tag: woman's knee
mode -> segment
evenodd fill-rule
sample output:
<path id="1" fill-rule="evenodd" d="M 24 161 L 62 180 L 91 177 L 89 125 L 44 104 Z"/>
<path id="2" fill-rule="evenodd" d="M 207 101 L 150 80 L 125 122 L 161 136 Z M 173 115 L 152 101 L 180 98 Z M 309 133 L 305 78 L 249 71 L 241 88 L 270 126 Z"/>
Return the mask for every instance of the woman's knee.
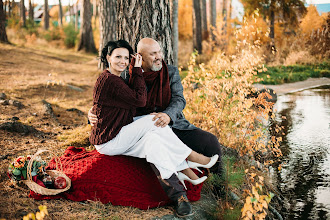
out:
<path id="1" fill-rule="evenodd" d="M 154 129 L 157 128 L 154 124 L 156 123 L 152 120 L 154 116 L 152 115 L 147 115 L 137 120 L 137 121 L 146 128 L 150 129 Z"/>

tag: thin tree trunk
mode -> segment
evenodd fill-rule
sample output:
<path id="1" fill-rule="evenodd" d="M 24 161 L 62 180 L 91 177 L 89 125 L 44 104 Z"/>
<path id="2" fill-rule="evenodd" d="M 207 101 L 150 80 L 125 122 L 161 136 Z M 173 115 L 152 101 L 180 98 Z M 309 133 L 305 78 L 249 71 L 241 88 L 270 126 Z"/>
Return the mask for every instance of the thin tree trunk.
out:
<path id="1" fill-rule="evenodd" d="M 96 23 L 97 11 L 97 0 L 93 0 L 93 15 L 94 27 L 96 27 Z"/>
<path id="2" fill-rule="evenodd" d="M 29 0 L 29 19 L 32 24 L 34 24 L 34 14 L 32 0 Z"/>
<path id="3" fill-rule="evenodd" d="M 63 16 L 63 12 L 61 0 L 59 0 L 59 15 L 58 22 L 60 27 L 63 27 L 63 19 L 62 21 Z"/>
<path id="4" fill-rule="evenodd" d="M 100 33 L 99 56 L 101 56 L 101 52 L 103 48 L 107 43 L 108 41 L 112 41 L 117 40 L 117 1 L 115 0 L 100 0 L 99 5 L 99 23 Z M 99 63 L 98 67 L 103 69 L 106 67 L 104 66 L 100 66 L 103 64 L 99 59 Z"/>
<path id="5" fill-rule="evenodd" d="M 79 29 L 79 9 L 78 4 L 79 4 L 77 0 L 75 7 L 74 5 L 75 9 L 75 30 L 78 31 Z"/>
<path id="6" fill-rule="evenodd" d="M 11 17 L 12 11 L 12 2 L 9 0 L 8 1 L 9 6 L 8 4 L 9 7 L 8 10 L 8 18 Z"/>
<path id="7" fill-rule="evenodd" d="M 26 27 L 26 16 L 25 12 L 26 12 L 24 1 L 25 0 L 21 0 L 20 4 L 21 8 L 20 6 L 20 12 L 21 22 L 23 27 Z"/>
<path id="8" fill-rule="evenodd" d="M 193 23 L 194 21 L 193 30 L 193 48 L 198 51 L 199 54 L 203 53 L 202 52 L 202 30 L 201 13 L 200 0 L 193 0 Z"/>
<path id="9" fill-rule="evenodd" d="M 5 11 L 3 9 L 3 4 L 2 0 L 0 2 L 0 42 L 7 43 L 9 43 L 6 32 L 5 23 L 6 16 L 5 15 Z"/>
<path id="10" fill-rule="evenodd" d="M 209 7 L 210 11 L 209 15 L 210 13 L 210 30 L 213 42 L 215 39 L 215 34 L 214 34 L 216 26 L 216 0 L 210 0 L 209 3 L 210 1 Z"/>
<path id="11" fill-rule="evenodd" d="M 69 7 L 68 5 L 69 10 L 70 22 L 72 25 L 73 21 L 73 9 L 72 2 L 73 1 L 69 0 Z"/>
<path id="12" fill-rule="evenodd" d="M 80 41 L 78 45 L 78 51 L 83 50 L 87 52 L 91 52 L 93 53 L 97 52 L 94 41 L 93 36 L 93 34 L 91 22 L 92 15 L 91 6 L 90 0 L 83 0 L 83 5 L 81 13 L 82 20 L 81 24 L 80 37 Z"/>
<path id="13" fill-rule="evenodd" d="M 49 29 L 49 19 L 48 4 L 48 0 L 44 0 L 44 11 L 43 15 L 44 29 L 47 30 Z"/>
<path id="14" fill-rule="evenodd" d="M 178 29 L 178 0 L 173 0 L 172 4 L 172 17 L 173 31 L 172 36 L 173 34 L 173 64 L 174 66 L 178 66 L 178 45 L 179 39 L 178 34 L 179 36 Z"/>
<path id="15" fill-rule="evenodd" d="M 270 31 L 269 36 L 271 40 L 270 45 L 271 50 L 275 52 L 275 32 L 274 30 L 275 26 L 274 28 L 275 24 L 274 26 L 275 20 L 275 14 L 274 9 L 269 9 L 271 10 L 270 13 Z"/>
<path id="16" fill-rule="evenodd" d="M 168 0 L 145 0 L 140 2 L 127 0 L 119 0 L 118 3 L 119 3 L 117 11 L 118 13 L 117 17 L 118 19 L 118 39 L 125 39 L 133 46 L 134 50 L 139 40 L 145 37 L 149 37 L 154 39 L 159 42 L 162 47 L 164 55 L 164 60 L 169 64 L 173 64 L 172 35 L 171 23 L 170 16 L 171 13 L 170 8 L 170 4 Z"/>
<path id="17" fill-rule="evenodd" d="M 9 6 L 8 0 L 4 0 L 3 6 L 3 10 L 6 18 L 6 14 L 8 9 L 8 4 Z"/>
<path id="18" fill-rule="evenodd" d="M 223 0 L 223 8 L 222 12 L 223 18 L 223 24 L 221 34 L 221 46 L 222 50 L 226 50 L 227 46 L 227 30 L 228 14 L 228 1 L 231 1 L 229 0 Z"/>
<path id="19" fill-rule="evenodd" d="M 201 0 L 201 10 L 202 26 L 202 39 L 205 40 L 208 38 L 208 34 L 207 19 L 207 13 L 206 4 L 206 0 Z"/>

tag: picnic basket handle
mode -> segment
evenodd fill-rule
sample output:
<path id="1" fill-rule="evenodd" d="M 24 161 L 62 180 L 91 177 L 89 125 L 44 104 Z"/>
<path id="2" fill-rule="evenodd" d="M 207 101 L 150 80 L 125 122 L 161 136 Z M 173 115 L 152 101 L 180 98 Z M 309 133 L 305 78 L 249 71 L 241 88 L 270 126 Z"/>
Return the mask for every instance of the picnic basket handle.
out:
<path id="1" fill-rule="evenodd" d="M 63 167 L 62 169 L 62 164 L 60 160 L 52 151 L 44 149 L 38 149 L 38 151 L 33 155 L 29 161 L 27 168 L 27 180 L 33 181 L 32 180 L 31 172 L 32 166 L 34 161 L 38 155 L 44 152 L 50 152 L 50 153 L 54 158 L 56 165 L 56 170 L 61 171 L 62 173 Z"/>

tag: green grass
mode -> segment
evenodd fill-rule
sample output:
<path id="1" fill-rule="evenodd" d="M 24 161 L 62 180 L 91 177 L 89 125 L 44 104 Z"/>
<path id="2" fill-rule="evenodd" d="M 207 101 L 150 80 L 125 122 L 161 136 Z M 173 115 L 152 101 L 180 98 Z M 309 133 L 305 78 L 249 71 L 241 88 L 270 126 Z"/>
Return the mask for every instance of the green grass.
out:
<path id="1" fill-rule="evenodd" d="M 293 82 L 302 81 L 307 79 L 311 77 L 313 78 L 326 77 L 330 77 L 330 62 L 323 62 L 323 63 L 312 65 L 301 65 L 281 66 L 267 67 L 267 71 L 258 74 L 258 77 L 263 79 L 262 84 L 280 84 Z"/>
<path id="2" fill-rule="evenodd" d="M 221 207 L 215 215 L 216 216 L 221 217 L 221 219 L 239 219 L 241 214 L 241 210 L 242 206 L 235 199 L 231 198 L 230 194 L 233 190 L 239 192 L 244 184 L 245 176 L 244 168 L 238 158 L 231 156 L 225 155 L 222 157 L 223 169 L 223 176 L 221 177 L 217 175 L 211 174 L 208 179 L 208 183 L 214 187 L 218 186 L 222 186 L 224 193 L 223 195 L 219 195 L 223 203 L 226 203 L 227 199 L 232 204 L 232 208 L 227 208 Z"/>

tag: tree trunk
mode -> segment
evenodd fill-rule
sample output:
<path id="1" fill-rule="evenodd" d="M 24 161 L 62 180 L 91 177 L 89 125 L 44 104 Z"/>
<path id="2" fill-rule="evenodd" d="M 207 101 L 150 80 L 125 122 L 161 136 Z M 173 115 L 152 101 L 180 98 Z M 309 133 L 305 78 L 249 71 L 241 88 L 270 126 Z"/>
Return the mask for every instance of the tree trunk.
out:
<path id="1" fill-rule="evenodd" d="M 169 64 L 173 64 L 172 36 L 171 24 L 170 15 L 171 13 L 170 8 L 170 4 L 168 0 L 161 0 L 157 1 L 151 0 L 144 0 L 141 2 L 132 1 L 128 0 L 120 0 L 117 10 L 118 14 L 118 32 L 118 39 L 124 39 L 128 41 L 132 46 L 135 50 L 137 44 L 139 40 L 145 37 L 149 37 L 154 39 L 159 42 L 162 47 L 164 55 L 164 60 Z"/>
<path id="2" fill-rule="evenodd" d="M 3 4 L 2 0 L 0 2 L 0 42 L 7 43 L 9 43 L 6 32 L 5 23 L 6 16 L 5 15 L 5 11 L 3 9 Z"/>
<path id="3" fill-rule="evenodd" d="M 69 6 L 68 7 L 69 9 L 70 23 L 73 24 L 73 6 L 71 0 L 69 0 Z"/>
<path id="4" fill-rule="evenodd" d="M 8 11 L 8 6 L 9 2 L 6 0 L 4 0 L 3 7 L 3 11 L 5 15 L 6 18 L 7 9 Z"/>
<path id="5" fill-rule="evenodd" d="M 77 1 L 74 7 L 75 7 L 75 30 L 78 31 L 79 29 L 79 7 L 78 6 L 79 2 Z M 82 13 L 80 13 L 81 15 L 82 17 Z"/>
<path id="6" fill-rule="evenodd" d="M 63 19 L 62 21 L 63 16 L 63 12 L 61 0 L 59 0 L 59 14 L 58 23 L 60 27 L 63 27 Z"/>
<path id="7" fill-rule="evenodd" d="M 101 52 L 104 46 L 108 41 L 112 41 L 117 40 L 117 1 L 115 0 L 100 0 L 99 5 L 99 17 L 100 37 L 99 52 L 99 56 L 101 56 Z M 100 67 L 103 63 L 99 60 L 99 68 L 105 69 L 105 66 Z"/>
<path id="8" fill-rule="evenodd" d="M 173 34 L 173 48 L 172 46 L 173 52 L 173 64 L 174 66 L 178 66 L 178 44 L 179 40 L 178 33 L 178 0 L 173 0 L 172 3 L 172 17 L 173 31 L 172 36 Z"/>
<path id="9" fill-rule="evenodd" d="M 25 12 L 26 12 L 24 1 L 25 0 L 21 0 L 20 3 L 20 11 L 21 23 L 23 27 L 26 27 L 26 16 Z"/>
<path id="10" fill-rule="evenodd" d="M 203 40 L 207 40 L 208 36 L 207 18 L 207 17 L 206 0 L 201 0 L 201 11 L 202 27 L 202 38 Z"/>
<path id="11" fill-rule="evenodd" d="M 270 9 L 270 31 L 269 36 L 271 41 L 270 42 L 270 46 L 269 44 L 271 52 L 271 53 L 275 54 L 276 50 L 275 45 L 275 29 L 274 31 L 275 27 L 275 0 L 271 0 L 270 6 L 269 11 Z"/>
<path id="12" fill-rule="evenodd" d="M 11 17 L 12 11 L 12 4 L 11 0 L 8 0 L 8 8 L 9 6 L 8 11 L 8 18 Z"/>
<path id="13" fill-rule="evenodd" d="M 93 18 L 94 22 L 94 27 L 96 27 L 96 23 L 97 11 L 97 0 L 93 0 L 93 16 L 94 20 Z"/>
<path id="14" fill-rule="evenodd" d="M 223 0 L 223 9 L 222 13 L 223 17 L 223 27 L 222 34 L 224 35 L 228 34 L 226 33 L 227 31 L 227 18 L 228 14 L 227 7 L 227 1 L 229 0 Z"/>
<path id="15" fill-rule="evenodd" d="M 44 11 L 43 15 L 44 29 L 47 30 L 49 29 L 49 19 L 48 4 L 48 0 L 44 0 Z"/>
<path id="16" fill-rule="evenodd" d="M 210 30 L 212 38 L 212 40 L 215 40 L 215 36 L 214 32 L 216 27 L 216 0 L 210 0 L 209 3 L 210 1 L 209 7 L 210 11 L 209 15 L 210 13 Z"/>
<path id="17" fill-rule="evenodd" d="M 221 32 L 221 43 L 220 41 L 221 48 L 222 50 L 226 50 L 228 41 L 227 43 L 228 35 L 227 37 L 228 15 L 228 2 L 232 0 L 223 0 L 223 8 L 222 12 L 223 20 L 223 24 Z"/>
<path id="18" fill-rule="evenodd" d="M 32 0 L 29 0 L 29 19 L 32 25 L 33 23 L 34 25 L 34 14 Z"/>
<path id="19" fill-rule="evenodd" d="M 93 36 L 92 26 L 91 24 L 92 12 L 90 0 L 83 0 L 83 5 L 81 13 L 82 20 L 81 24 L 80 37 L 80 41 L 78 47 L 78 51 L 83 50 L 87 51 L 85 52 L 90 52 L 94 53 L 98 50 L 96 50 L 94 41 Z"/>
<path id="20" fill-rule="evenodd" d="M 193 48 L 198 51 L 199 54 L 203 53 L 202 52 L 202 30 L 201 13 L 200 0 L 193 0 L 193 23 L 194 21 L 193 30 Z"/>

